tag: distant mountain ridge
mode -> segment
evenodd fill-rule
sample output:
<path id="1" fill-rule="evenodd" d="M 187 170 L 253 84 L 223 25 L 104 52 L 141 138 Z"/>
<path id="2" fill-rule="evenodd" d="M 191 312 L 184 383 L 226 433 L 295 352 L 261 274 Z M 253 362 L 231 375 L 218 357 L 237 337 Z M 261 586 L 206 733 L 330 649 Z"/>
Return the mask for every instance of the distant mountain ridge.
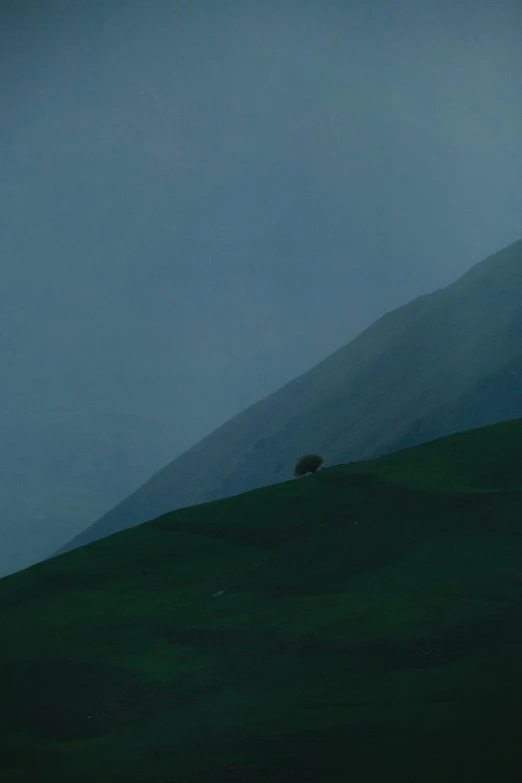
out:
<path id="1" fill-rule="evenodd" d="M 357 337 L 317 365 L 272 394 L 244 410 L 156 473 L 152 478 L 61 549 L 60 553 L 179 508 L 211 501 L 291 478 L 296 459 L 310 450 L 322 454 L 326 465 L 371 458 L 451 433 L 522 416 L 522 239 L 474 265 L 452 284 L 385 314 Z"/>

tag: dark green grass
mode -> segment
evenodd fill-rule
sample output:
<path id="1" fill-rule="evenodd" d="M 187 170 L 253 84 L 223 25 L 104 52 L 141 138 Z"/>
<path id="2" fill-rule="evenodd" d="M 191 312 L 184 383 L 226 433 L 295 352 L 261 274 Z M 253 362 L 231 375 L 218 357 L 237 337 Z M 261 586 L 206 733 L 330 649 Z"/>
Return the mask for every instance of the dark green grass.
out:
<path id="1" fill-rule="evenodd" d="M 0 781 L 169 783 L 325 781 L 422 783 L 522 780 L 522 538 L 522 422 L 518 420 L 446 438 L 373 461 L 327 468 L 312 476 L 176 512 L 40 564 L 0 582 L 2 638 L 0 649 Z"/>

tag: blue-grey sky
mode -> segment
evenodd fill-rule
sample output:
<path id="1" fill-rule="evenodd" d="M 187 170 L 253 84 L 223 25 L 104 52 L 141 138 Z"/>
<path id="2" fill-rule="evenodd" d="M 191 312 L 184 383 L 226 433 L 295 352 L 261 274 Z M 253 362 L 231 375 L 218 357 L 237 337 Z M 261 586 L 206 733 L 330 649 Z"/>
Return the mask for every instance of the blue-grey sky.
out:
<path id="1" fill-rule="evenodd" d="M 44 0 L 40 2 L 5 0 L 0 11 L 0 425 L 11 429 L 11 451 L 1 455 L 5 468 L 16 456 L 20 481 L 32 484 L 36 469 L 23 450 L 27 432 L 34 434 L 34 418 L 71 410 L 88 422 L 128 417 L 150 422 L 155 434 L 131 479 L 140 481 L 242 409 L 304 372 L 389 310 L 452 281 L 479 260 L 522 236 L 522 6 L 518 0 L 355 2 L 263 0 L 219 3 L 157 0 Z M 22 545 L 12 525 L 0 533 L 16 553 Z M 63 447 L 48 434 L 47 452 L 50 465 Z"/>

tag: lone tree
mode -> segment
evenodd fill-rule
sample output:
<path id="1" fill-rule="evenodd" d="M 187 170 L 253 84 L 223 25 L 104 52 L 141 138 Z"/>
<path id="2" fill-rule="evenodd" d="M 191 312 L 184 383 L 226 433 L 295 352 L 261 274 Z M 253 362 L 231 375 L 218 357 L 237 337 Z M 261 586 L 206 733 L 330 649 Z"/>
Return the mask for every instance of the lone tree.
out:
<path id="1" fill-rule="evenodd" d="M 301 457 L 296 464 L 294 473 L 296 477 L 303 476 L 310 472 L 314 474 L 323 462 L 323 457 L 316 454 L 309 454 Z"/>

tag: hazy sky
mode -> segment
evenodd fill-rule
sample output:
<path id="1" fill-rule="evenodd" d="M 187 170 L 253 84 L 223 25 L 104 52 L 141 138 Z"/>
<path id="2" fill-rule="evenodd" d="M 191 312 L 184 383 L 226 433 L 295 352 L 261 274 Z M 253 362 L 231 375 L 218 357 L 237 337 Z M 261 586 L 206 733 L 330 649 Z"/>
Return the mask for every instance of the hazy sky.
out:
<path id="1" fill-rule="evenodd" d="M 152 0 L 4 0 L 0 12 L 0 410 L 5 419 L 13 411 L 74 409 L 82 412 L 125 413 L 161 421 L 174 457 L 236 413 L 316 364 L 384 313 L 414 297 L 446 285 L 479 260 L 522 236 L 522 4 L 517 0 L 331 2 L 327 0 L 211 2 Z"/>

